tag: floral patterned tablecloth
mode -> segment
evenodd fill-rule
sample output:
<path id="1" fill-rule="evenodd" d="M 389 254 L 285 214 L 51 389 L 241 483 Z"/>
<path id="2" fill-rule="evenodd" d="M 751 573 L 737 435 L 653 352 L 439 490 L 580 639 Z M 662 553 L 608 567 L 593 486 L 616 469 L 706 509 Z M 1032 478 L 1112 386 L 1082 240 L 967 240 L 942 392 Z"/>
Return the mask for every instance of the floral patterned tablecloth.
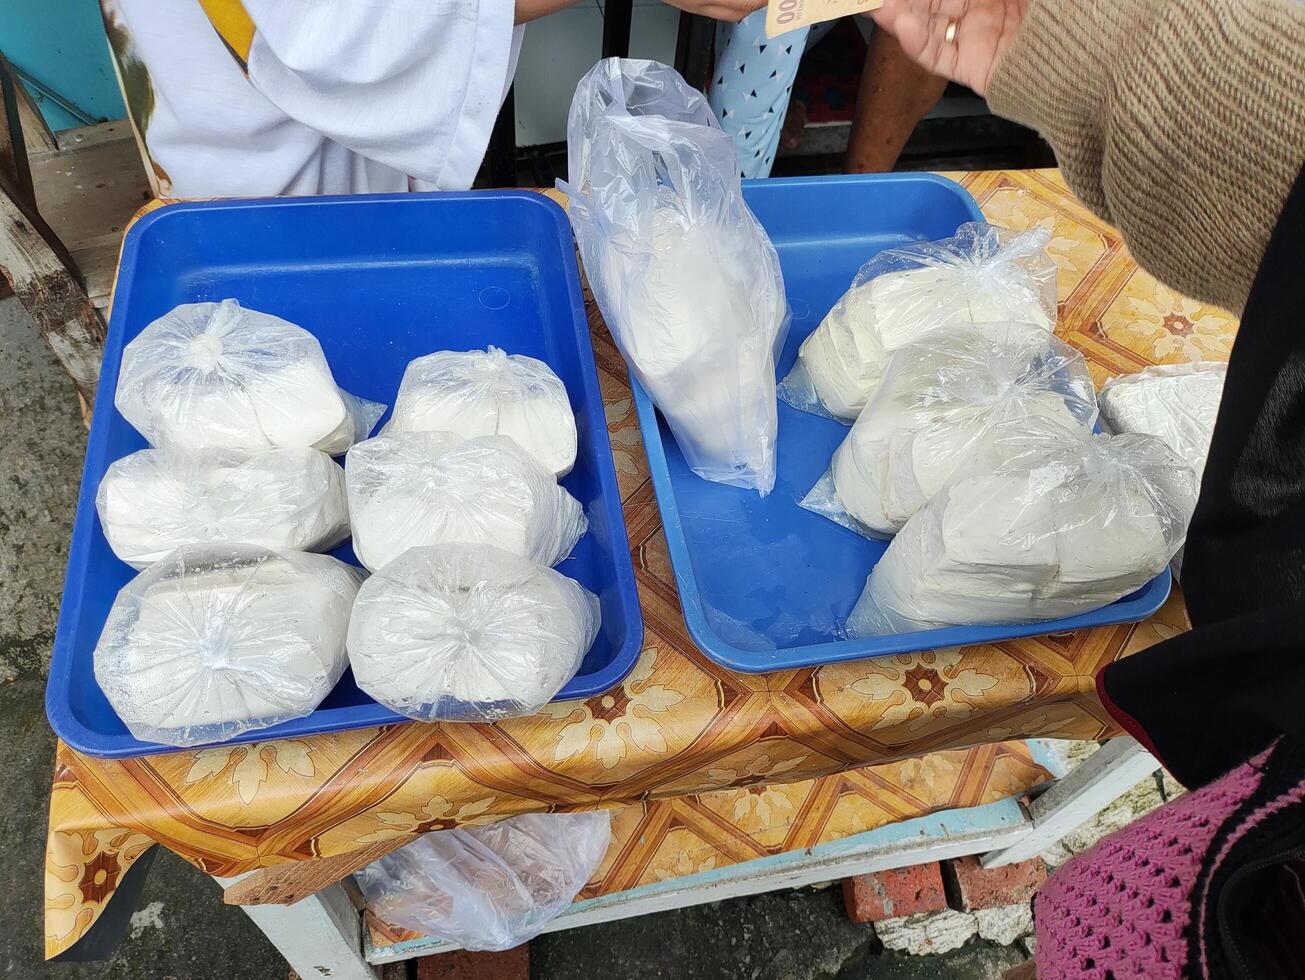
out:
<path id="1" fill-rule="evenodd" d="M 591 303 L 593 335 L 646 626 L 645 648 L 633 673 L 616 689 L 590 700 L 549 705 L 540 715 L 489 725 L 405 725 L 116 761 L 84 757 L 59 744 L 54 772 L 45 871 L 47 956 L 57 955 L 86 933 L 131 865 L 153 842 L 163 844 L 212 874 L 228 876 L 279 863 L 343 854 L 377 840 L 532 810 L 615 807 L 616 842 L 587 893 L 600 894 L 840 837 L 939 809 L 975 805 L 1018 792 L 1046 778 L 1017 739 L 1028 736 L 1099 738 L 1113 731 L 1092 687 L 1097 668 L 1185 628 L 1179 597 L 1146 623 L 761 675 L 732 674 L 698 654 L 685 630 L 623 365 Z M 994 223 L 1020 230 L 1039 225 L 1052 229 L 1050 250 L 1060 269 L 1061 336 L 1085 353 L 1095 382 L 1154 363 L 1227 358 L 1237 326 L 1230 314 L 1175 294 L 1138 269 L 1115 232 L 1076 204 L 1055 172 L 976 172 L 959 176 Z"/>

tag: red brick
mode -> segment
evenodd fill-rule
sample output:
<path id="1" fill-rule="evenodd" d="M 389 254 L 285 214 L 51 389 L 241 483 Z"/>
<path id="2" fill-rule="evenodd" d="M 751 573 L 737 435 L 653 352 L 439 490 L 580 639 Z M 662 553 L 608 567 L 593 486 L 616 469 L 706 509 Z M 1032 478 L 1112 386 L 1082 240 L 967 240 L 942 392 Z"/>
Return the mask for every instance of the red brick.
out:
<path id="1" fill-rule="evenodd" d="M 525 944 L 511 950 L 500 952 L 469 952 L 460 950 L 424 957 L 417 960 L 417 980 L 529 980 L 529 945 Z"/>
<path id="2" fill-rule="evenodd" d="M 1041 858 L 1034 858 L 1027 861 L 992 869 L 983 869 L 975 855 L 944 862 L 949 902 L 958 911 L 969 911 L 1014 904 L 1029 901 L 1048 877 L 1048 869 Z"/>
<path id="3" fill-rule="evenodd" d="M 875 872 L 844 879 L 842 885 L 847 916 L 854 922 L 863 923 L 945 909 L 947 902 L 939 864 L 927 864 Z"/>

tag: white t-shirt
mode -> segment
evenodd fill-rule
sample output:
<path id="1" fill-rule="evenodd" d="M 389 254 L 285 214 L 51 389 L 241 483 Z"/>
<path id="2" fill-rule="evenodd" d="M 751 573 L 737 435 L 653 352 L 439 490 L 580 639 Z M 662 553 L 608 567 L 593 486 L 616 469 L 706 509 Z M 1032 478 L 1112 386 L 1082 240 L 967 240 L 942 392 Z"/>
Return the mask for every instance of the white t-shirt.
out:
<path id="1" fill-rule="evenodd" d="M 268 196 L 396 192 L 414 190 L 466 189 L 474 179 L 514 72 L 523 30 L 514 26 L 514 0 L 242 0 L 255 29 L 245 73 L 196 0 L 109 0 L 105 14 L 111 26 L 124 30 L 148 75 L 153 99 L 143 135 L 165 194 L 178 197 Z"/>

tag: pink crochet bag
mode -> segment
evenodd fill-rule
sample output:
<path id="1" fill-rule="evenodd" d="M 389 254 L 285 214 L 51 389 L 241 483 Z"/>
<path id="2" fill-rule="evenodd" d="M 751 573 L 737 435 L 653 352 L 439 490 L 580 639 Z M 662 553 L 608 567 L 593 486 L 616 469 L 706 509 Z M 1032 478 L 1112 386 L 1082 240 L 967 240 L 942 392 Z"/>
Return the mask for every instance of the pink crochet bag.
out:
<path id="1" fill-rule="evenodd" d="M 1305 782 L 1297 753 L 1280 742 L 1207 786 L 1187 794 L 1107 838 L 1057 871 L 1035 898 L 1038 977 L 1048 980 L 1171 980 L 1212 977 L 1297 980 L 1305 975 L 1305 897 L 1293 859 L 1305 851 Z"/>

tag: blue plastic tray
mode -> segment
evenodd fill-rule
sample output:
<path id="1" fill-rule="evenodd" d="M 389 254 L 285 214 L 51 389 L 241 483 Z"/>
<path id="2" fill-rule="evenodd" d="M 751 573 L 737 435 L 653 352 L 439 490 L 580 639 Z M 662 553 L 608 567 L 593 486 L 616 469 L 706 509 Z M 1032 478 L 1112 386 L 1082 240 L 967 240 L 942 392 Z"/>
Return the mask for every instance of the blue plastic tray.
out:
<path id="1" fill-rule="evenodd" d="M 927 649 L 975 644 L 1140 620 L 1157 610 L 1168 595 L 1171 580 L 1167 570 L 1138 592 L 1098 611 L 1052 622 L 1003 626 L 962 626 L 853 640 L 840 638 L 839 630 L 888 542 L 867 540 L 797 505 L 828 467 L 833 452 L 849 431 L 847 426 L 779 404 L 777 480 L 773 492 L 762 500 L 753 492 L 706 482 L 693 474 L 643 388 L 634 384 L 634 397 L 688 630 L 700 649 L 718 663 L 741 672 L 764 672 Z M 795 362 L 798 347 L 845 291 L 860 265 L 880 250 L 914 241 L 950 237 L 962 222 L 983 219 L 976 202 L 956 183 L 932 175 L 896 174 L 879 176 L 788 179 L 744 182 L 745 198 L 777 246 L 794 321 L 777 372 L 782 378 Z"/>
<path id="2" fill-rule="evenodd" d="M 111 554 L 93 506 L 96 489 L 109 463 L 146 445 L 112 405 L 122 347 L 142 328 L 177 304 L 234 297 L 246 306 L 282 316 L 318 335 L 338 383 L 351 392 L 391 404 L 408 360 L 438 349 L 472 349 L 490 344 L 547 361 L 565 383 L 575 412 L 579 438 L 577 464 L 563 484 L 582 503 L 590 521 L 589 532 L 559 569 L 600 596 L 602 631 L 577 675 L 559 694 L 558 700 L 592 696 L 615 686 L 631 671 L 642 645 L 642 621 L 570 231 L 563 210 L 542 195 L 524 192 L 480 193 L 178 204 L 149 214 L 132 226 L 124 244 L 97 403 L 92 421 L 47 692 L 47 713 L 55 732 L 78 752 L 120 758 L 171 749 L 133 739 L 100 691 L 92 671 L 92 652 L 115 595 L 135 572 Z M 312 715 L 230 740 L 242 742 L 366 727 L 404 720 L 365 696 L 347 673 L 332 693 Z M 347 545 L 334 554 L 353 562 Z"/>

